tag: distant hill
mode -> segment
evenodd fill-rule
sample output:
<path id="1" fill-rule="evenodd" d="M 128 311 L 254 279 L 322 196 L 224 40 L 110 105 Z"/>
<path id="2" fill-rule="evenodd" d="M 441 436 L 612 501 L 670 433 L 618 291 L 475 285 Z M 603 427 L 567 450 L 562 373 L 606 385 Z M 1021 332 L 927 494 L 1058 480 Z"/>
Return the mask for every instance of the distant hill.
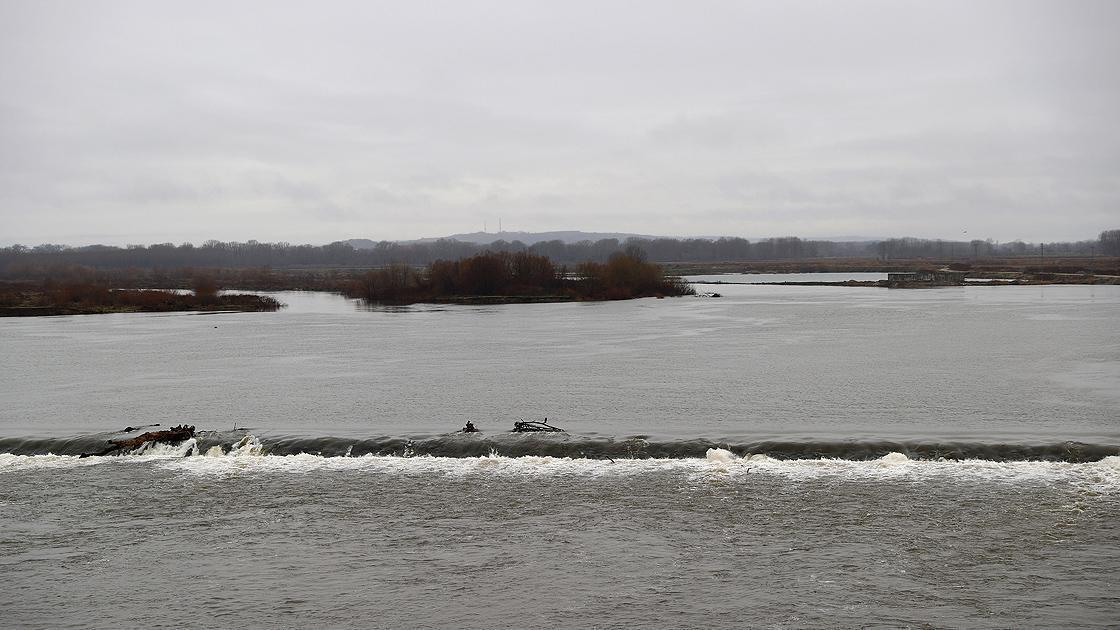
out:
<path id="1" fill-rule="evenodd" d="M 577 243 L 583 241 L 595 241 L 614 238 L 623 241 L 630 237 L 643 238 L 659 238 L 653 236 L 625 233 L 602 233 L 577 231 L 529 232 L 516 232 L 505 231 L 498 233 L 479 232 L 455 234 L 443 237 L 425 238 L 409 241 L 399 241 L 403 244 L 432 242 L 443 239 L 486 245 L 501 240 L 509 242 L 520 241 L 528 245 L 544 241 L 560 240 L 566 244 Z M 360 238 L 343 241 L 358 249 L 373 249 L 377 243 L 369 239 Z"/>
<path id="2" fill-rule="evenodd" d="M 372 240 L 363 238 L 358 238 L 356 239 L 350 239 L 342 241 L 343 242 L 351 245 L 355 249 L 359 250 L 364 249 L 372 249 L 376 246 L 376 242 Z"/>
<path id="3" fill-rule="evenodd" d="M 648 238 L 656 238 L 649 236 L 627 233 L 603 233 L 576 231 L 531 232 L 517 232 L 505 231 L 497 233 L 479 232 L 455 234 L 443 238 L 479 244 L 488 244 L 500 240 L 509 242 L 520 241 L 528 245 L 544 241 L 559 240 L 567 244 L 585 241 L 595 241 L 614 238 L 621 241 L 631 237 Z M 418 239 L 418 242 L 430 242 L 440 239 L 434 238 Z"/>

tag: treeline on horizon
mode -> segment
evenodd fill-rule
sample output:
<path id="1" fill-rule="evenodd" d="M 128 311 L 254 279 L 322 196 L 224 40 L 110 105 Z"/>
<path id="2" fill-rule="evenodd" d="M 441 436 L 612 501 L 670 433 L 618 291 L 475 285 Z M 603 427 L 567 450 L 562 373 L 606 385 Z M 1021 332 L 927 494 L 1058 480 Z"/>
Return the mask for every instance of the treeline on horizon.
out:
<path id="1" fill-rule="evenodd" d="M 504 253 L 526 253 L 547 258 L 557 264 L 604 263 L 628 248 L 639 248 L 654 262 L 714 262 L 870 258 L 880 260 L 909 259 L 968 260 L 1001 257 L 1047 256 L 1120 256 L 1120 229 L 1103 231 L 1096 240 L 1031 244 L 1018 241 L 999 243 L 988 240 L 956 241 L 904 238 L 862 242 L 843 242 L 785 237 L 750 241 L 742 238 L 692 239 L 656 238 L 606 239 L 568 244 L 558 240 L 533 243 L 498 241 L 485 245 L 450 240 L 410 243 L 383 241 L 368 249 L 357 249 L 343 241 L 320 246 L 279 243 L 207 241 L 201 245 L 167 243 L 121 247 L 100 245 L 76 247 L 47 244 L 30 247 L 19 245 L 0 248 L 0 273 L 9 278 L 42 275 L 43 269 L 76 266 L 98 269 L 221 268 L 294 268 L 307 267 L 370 268 L 396 264 L 423 266 L 442 260 L 460 260 L 487 252 Z"/>
<path id="2" fill-rule="evenodd" d="M 393 303 L 454 300 L 465 298 L 529 298 L 547 300 L 615 300 L 657 296 L 677 296 L 695 293 L 690 285 L 679 278 L 667 277 L 661 267 L 646 260 L 644 252 L 636 247 L 629 247 L 626 251 L 613 253 L 606 263 L 582 262 L 571 271 L 565 266 L 557 267 L 548 257 L 527 252 L 489 251 L 457 260 L 436 260 L 423 269 L 401 263 L 366 272 L 351 282 L 343 293 L 372 302 Z"/>
<path id="3" fill-rule="evenodd" d="M 526 244 L 520 241 L 497 240 L 486 245 L 445 239 L 428 242 L 404 243 L 382 241 L 369 248 L 356 249 L 344 240 L 321 246 L 281 243 L 205 241 L 202 245 L 165 243 L 122 247 L 99 245 L 77 247 L 49 244 L 28 247 L 17 245 L 0 249 L 0 271 L 8 270 L 13 265 L 57 264 L 86 266 L 100 269 L 209 267 L 213 268 L 296 267 L 369 268 L 401 263 L 416 266 L 427 265 L 438 260 L 458 260 L 490 251 L 511 253 L 524 252 L 546 257 L 558 264 L 574 265 L 583 262 L 606 262 L 613 255 L 633 245 L 641 248 L 655 262 L 795 259 L 819 256 L 823 250 L 826 256 L 841 256 L 843 251 L 852 256 L 866 256 L 865 244 L 831 243 L 788 237 L 753 242 L 739 238 L 703 239 L 606 239 L 568 243 L 557 240 Z"/>

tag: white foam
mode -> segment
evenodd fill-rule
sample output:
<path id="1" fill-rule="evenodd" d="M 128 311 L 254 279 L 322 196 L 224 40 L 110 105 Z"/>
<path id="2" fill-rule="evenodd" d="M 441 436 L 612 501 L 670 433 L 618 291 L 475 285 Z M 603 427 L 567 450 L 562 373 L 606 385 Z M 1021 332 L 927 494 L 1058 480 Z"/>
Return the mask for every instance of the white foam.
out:
<path id="1" fill-rule="evenodd" d="M 159 467 L 194 475 L 265 474 L 301 474 L 319 471 L 353 471 L 377 474 L 470 476 L 475 475 L 553 477 L 569 476 L 586 477 L 643 475 L 657 473 L 677 474 L 693 480 L 716 476 L 747 482 L 756 476 L 777 477 L 799 482 L 827 479 L 867 482 L 898 480 L 955 480 L 1041 484 L 1067 482 L 1090 486 L 1102 492 L 1120 491 L 1120 458 L 1087 463 L 967 460 L 926 461 L 910 459 L 896 452 L 870 462 L 832 459 L 778 460 L 762 455 L 738 456 L 709 452 L 704 459 L 626 459 L 614 460 L 562 458 L 543 456 L 506 457 L 494 454 L 469 458 L 376 456 L 348 457 L 325 457 L 307 454 L 280 456 L 202 458 L 196 457 L 159 461 Z"/>

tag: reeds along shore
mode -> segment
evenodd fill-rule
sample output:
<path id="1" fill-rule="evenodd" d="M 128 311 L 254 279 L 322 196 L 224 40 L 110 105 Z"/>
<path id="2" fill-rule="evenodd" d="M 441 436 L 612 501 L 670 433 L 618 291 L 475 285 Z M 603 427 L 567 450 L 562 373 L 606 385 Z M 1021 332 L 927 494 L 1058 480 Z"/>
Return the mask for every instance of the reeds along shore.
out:
<path id="1" fill-rule="evenodd" d="M 200 280 L 200 286 L 191 293 L 161 290 L 113 289 L 107 285 L 95 282 L 76 280 L 58 281 L 50 280 L 42 283 L 0 283 L 0 316 L 36 316 L 136 312 L 211 311 L 274 311 L 282 306 L 277 300 L 266 296 L 239 294 L 220 295 L 215 284 L 208 280 Z"/>

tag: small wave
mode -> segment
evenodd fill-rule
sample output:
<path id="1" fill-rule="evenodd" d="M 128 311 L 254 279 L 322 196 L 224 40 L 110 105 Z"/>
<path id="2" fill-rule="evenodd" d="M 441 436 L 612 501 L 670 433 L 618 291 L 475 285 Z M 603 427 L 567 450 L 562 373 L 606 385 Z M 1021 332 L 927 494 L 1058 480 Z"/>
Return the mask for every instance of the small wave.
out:
<path id="1" fill-rule="evenodd" d="M 878 464 L 882 467 L 893 467 L 910 463 L 912 460 L 904 454 L 897 452 L 891 452 L 878 459 Z"/>
<path id="2" fill-rule="evenodd" d="M 719 448 L 709 448 L 705 454 L 705 459 L 710 462 L 729 463 L 739 458 L 739 457 L 727 449 Z"/>
<path id="3" fill-rule="evenodd" d="M 222 444 L 217 444 L 210 447 L 204 454 L 209 457 L 234 457 L 261 456 L 263 453 L 263 446 L 258 438 L 252 435 L 247 435 L 226 449 Z"/>
<path id="4" fill-rule="evenodd" d="M 0 453 L 0 473 L 40 469 L 63 468 L 73 468 L 83 466 L 91 466 L 99 464 L 101 458 L 91 458 L 81 459 L 77 456 L 71 455 L 56 455 L 52 454 L 30 455 L 20 455 L 8 453 Z"/>
<path id="5" fill-rule="evenodd" d="M 169 444 L 153 442 L 146 442 L 128 456 L 133 457 L 152 459 L 173 458 L 179 458 L 197 454 L 199 450 L 197 439 L 191 438 L 181 443 L 175 444 Z"/>
<path id="6" fill-rule="evenodd" d="M 183 458 L 199 453 L 197 441 L 193 438 L 178 444 L 170 444 L 147 443 L 140 448 L 126 456 L 103 456 L 83 457 L 76 455 L 56 454 L 52 453 L 25 455 L 9 453 L 0 453 L 0 472 L 41 468 L 68 468 L 117 463 L 131 463 Z"/>

